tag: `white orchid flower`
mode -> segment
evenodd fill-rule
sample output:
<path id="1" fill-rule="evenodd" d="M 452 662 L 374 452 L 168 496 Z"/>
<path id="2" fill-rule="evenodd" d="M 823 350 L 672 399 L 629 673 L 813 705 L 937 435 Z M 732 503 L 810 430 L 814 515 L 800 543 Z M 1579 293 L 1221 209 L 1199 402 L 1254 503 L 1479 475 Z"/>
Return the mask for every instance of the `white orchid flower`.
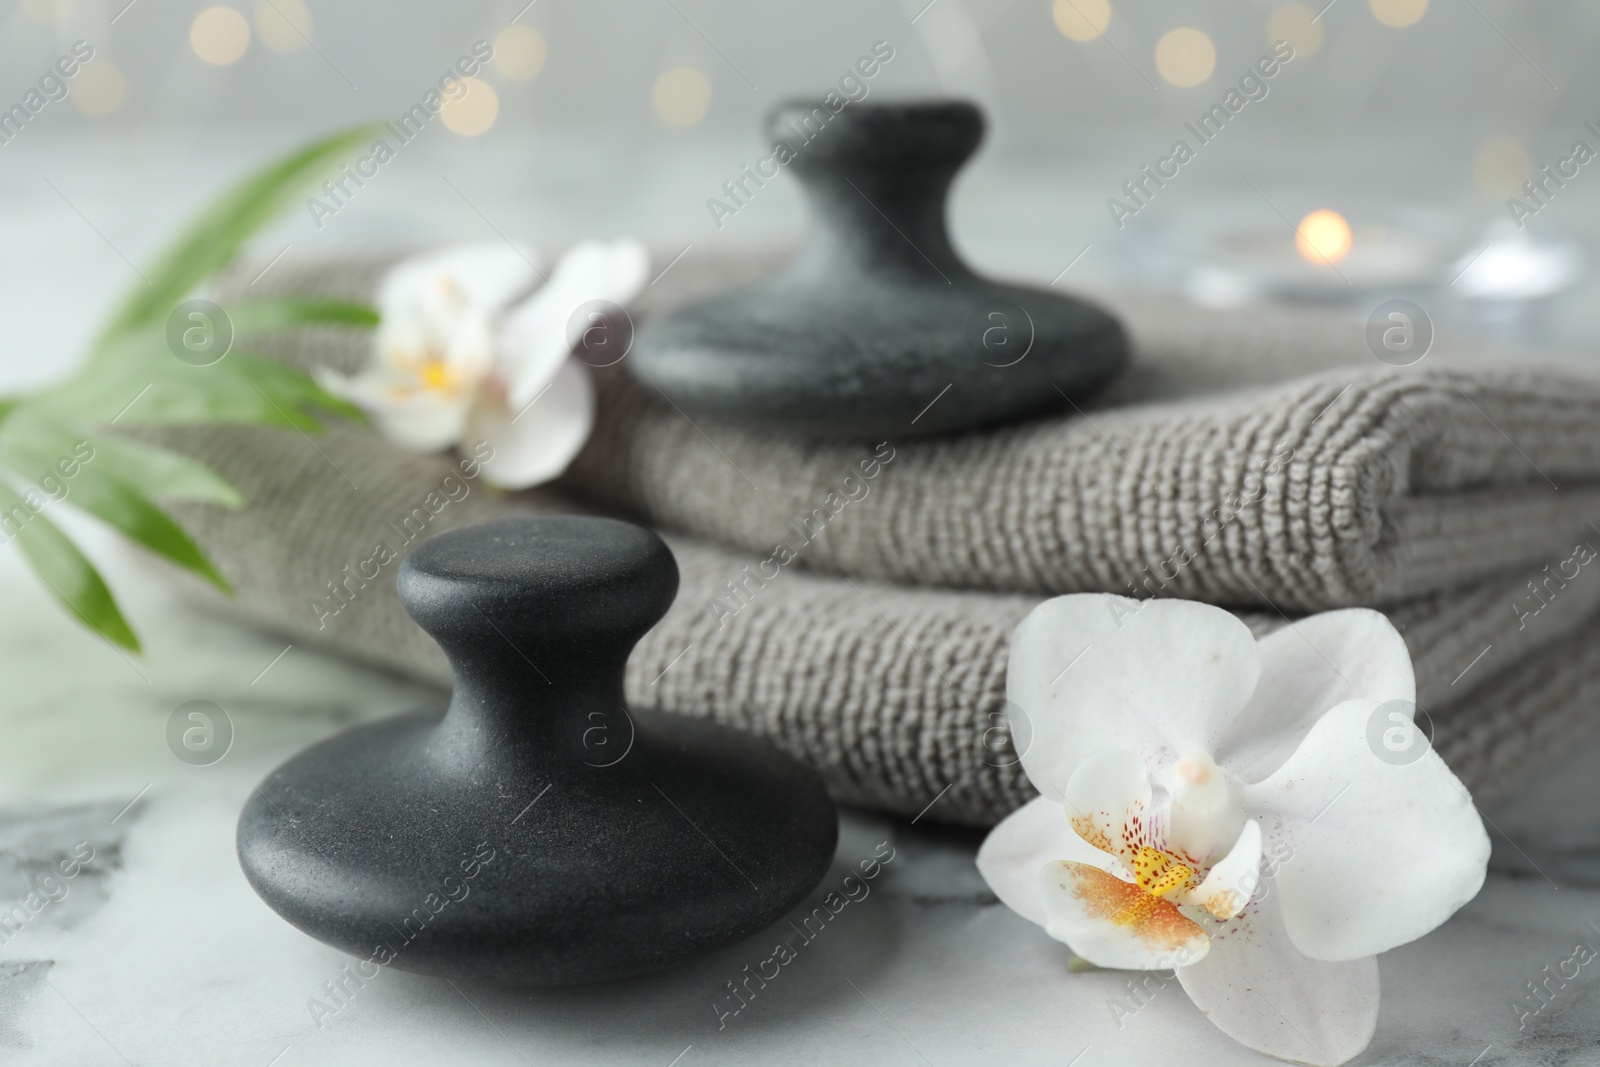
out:
<path id="1" fill-rule="evenodd" d="M 592 429 L 595 403 L 592 384 L 582 363 L 573 357 L 568 325 L 575 311 L 592 300 L 624 305 L 642 288 L 648 268 L 648 253 L 637 241 L 623 240 L 579 243 L 559 260 L 548 281 L 519 303 L 512 303 L 534 287 L 539 275 L 532 254 L 502 242 L 454 246 L 402 261 L 385 278 L 378 297 L 380 321 L 370 362 L 353 377 L 322 369 L 316 377 L 325 388 L 365 409 L 385 438 L 410 451 L 429 452 L 467 443 L 481 459 L 484 479 L 506 488 L 524 488 L 557 478 L 580 450 Z"/>
<path id="2" fill-rule="evenodd" d="M 1375 1028 L 1379 994 L 1377 954 L 1427 934 L 1477 894 L 1485 878 L 1490 843 L 1466 790 L 1411 724 L 1416 686 L 1407 647 L 1384 615 L 1362 608 L 1310 616 L 1257 642 L 1246 626 L 1226 610 L 1193 602 L 1076 594 L 1046 601 L 1019 624 L 1011 650 L 1007 690 L 1024 771 L 1042 794 L 994 828 L 978 853 L 978 868 L 1000 900 L 1092 964 L 1113 968 L 1174 970 L 1191 999 L 1223 1032 L 1258 1051 L 1300 1063 L 1341 1064 L 1366 1048 Z"/>

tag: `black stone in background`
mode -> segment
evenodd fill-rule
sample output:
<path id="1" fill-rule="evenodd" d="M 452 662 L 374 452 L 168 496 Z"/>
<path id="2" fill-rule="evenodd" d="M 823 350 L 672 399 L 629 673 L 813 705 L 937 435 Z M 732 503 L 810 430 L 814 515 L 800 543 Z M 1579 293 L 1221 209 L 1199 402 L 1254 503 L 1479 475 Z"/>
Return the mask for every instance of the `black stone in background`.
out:
<path id="1" fill-rule="evenodd" d="M 446 649 L 456 684 L 446 713 L 403 717 L 352 731 L 313 747 L 272 773 L 246 803 L 239 823 L 238 849 L 247 880 L 275 911 L 306 933 L 362 959 L 431 975 L 551 985 L 600 981 L 648 973 L 747 936 L 778 919 L 805 896 L 827 871 L 837 841 L 837 816 L 817 776 L 761 740 L 701 721 L 625 708 L 622 668 L 634 644 L 665 612 L 677 590 L 677 567 L 663 541 L 647 530 L 610 519 L 558 517 L 508 520 L 445 533 L 417 546 L 401 564 L 398 590 L 409 613 Z"/>
<path id="2" fill-rule="evenodd" d="M 946 193 L 956 172 L 976 149 L 985 128 L 981 111 L 969 102 L 851 103 L 835 114 L 821 104 L 791 103 L 778 106 L 767 119 L 770 138 L 794 147 L 788 167 L 803 183 L 814 219 L 802 251 L 780 275 L 762 282 L 643 323 L 627 366 L 640 381 L 660 389 L 684 410 L 817 436 L 875 441 L 957 432 L 1064 409 L 1113 377 L 1127 361 L 1127 340 L 1118 320 L 1089 303 L 1043 290 L 989 282 L 968 269 L 949 242 L 944 219 Z M 753 180 L 739 176 L 753 194 Z"/>

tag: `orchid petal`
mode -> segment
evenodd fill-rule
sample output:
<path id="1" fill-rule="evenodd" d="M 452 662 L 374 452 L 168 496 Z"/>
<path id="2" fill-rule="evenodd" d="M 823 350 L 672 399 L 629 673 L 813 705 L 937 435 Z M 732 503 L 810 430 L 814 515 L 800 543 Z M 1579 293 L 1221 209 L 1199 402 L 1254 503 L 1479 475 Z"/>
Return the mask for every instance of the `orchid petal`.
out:
<path id="1" fill-rule="evenodd" d="M 1261 675 L 1247 707 L 1232 723 L 1213 751 L 1218 761 L 1244 782 L 1257 782 L 1282 765 L 1323 712 L 1346 700 L 1361 697 L 1382 701 L 1415 699 L 1415 680 L 1410 654 L 1402 638 L 1387 617 L 1369 609 L 1348 609 L 1308 616 L 1260 641 Z"/>
<path id="2" fill-rule="evenodd" d="M 1183 894 L 1182 903 L 1203 906 L 1216 920 L 1230 920 L 1242 911 L 1261 884 L 1262 836 L 1259 822 L 1252 819 L 1245 826 L 1229 853 L 1211 868 L 1198 887 Z"/>
<path id="3" fill-rule="evenodd" d="M 593 426 L 595 411 L 594 389 L 586 368 L 574 360 L 567 360 L 544 390 L 516 411 L 485 403 L 474 410 L 465 434 L 467 440 L 485 442 L 493 449 L 491 457 L 481 462 L 484 480 L 503 488 L 522 489 L 547 482 L 559 476 L 581 450 Z"/>
<path id="4" fill-rule="evenodd" d="M 538 275 L 537 258 L 529 249 L 504 241 L 486 241 L 452 245 L 402 260 L 390 270 L 380 288 L 377 302 L 386 319 L 394 309 L 417 305 L 426 298 L 441 277 L 449 279 L 468 305 L 489 312 L 498 311 L 533 285 Z"/>
<path id="5" fill-rule="evenodd" d="M 1288 935 L 1305 955 L 1322 960 L 1350 960 L 1384 951 L 1426 935 L 1476 895 L 1485 880 L 1490 841 L 1467 790 L 1431 748 L 1414 757 L 1390 753 L 1381 742 L 1390 715 L 1409 715 L 1410 705 L 1357 698 L 1338 705 L 1318 720 L 1289 759 L 1270 778 L 1244 790 L 1246 806 L 1281 834 L 1292 851 L 1276 875 Z"/>
<path id="6" fill-rule="evenodd" d="M 435 397 L 424 395 L 414 402 L 372 410 L 371 415 L 378 430 L 388 441 L 406 450 L 421 453 L 435 452 L 448 447 L 460 440 L 467 418 L 466 405 L 447 402 Z"/>
<path id="7" fill-rule="evenodd" d="M 511 298 L 531 287 L 537 271 L 527 254 L 503 242 L 457 245 L 401 261 L 386 276 L 379 292 L 380 323 L 375 339 L 372 372 L 387 375 L 398 385 L 456 394 L 476 392 L 495 364 L 493 318 Z"/>
<path id="8" fill-rule="evenodd" d="M 319 385 L 333 395 L 365 408 L 383 402 L 379 377 L 369 372 L 352 375 L 347 375 L 321 366 L 312 368 L 312 375 Z"/>
<path id="9" fill-rule="evenodd" d="M 644 284 L 649 264 L 648 252 L 639 242 L 626 238 L 610 242 L 588 241 L 576 245 L 561 258 L 548 281 L 526 301 L 506 314 L 498 344 L 505 357 L 510 384 L 507 397 L 514 410 L 525 404 L 549 382 L 574 347 L 568 331 L 570 318 L 582 305 L 596 300 L 621 305 L 632 299 Z"/>
<path id="10" fill-rule="evenodd" d="M 1378 1013 L 1379 983 L 1376 959 L 1368 957 L 1341 962 L 1314 961 L 1300 953 L 1283 927 L 1276 893 L 1270 892 L 1252 901 L 1244 913 L 1212 930 L 1210 951 L 1202 961 L 1179 967 L 1176 975 L 1189 997 L 1217 1027 L 1240 1043 L 1261 1052 L 1294 1062 L 1330 1067 L 1344 1063 L 1364 1050 L 1372 1039 Z"/>
<path id="11" fill-rule="evenodd" d="M 1155 774 L 1186 751 L 1210 749 L 1210 742 L 1245 705 L 1255 687 L 1260 662 L 1255 640 L 1244 624 L 1226 610 L 1198 603 L 1173 600 L 1138 601 L 1099 593 L 1056 597 L 1036 607 L 1017 628 L 1012 641 L 1007 697 L 1027 718 L 1028 742 L 1020 758 L 1031 781 L 1044 795 L 1060 799 L 1071 775 L 1088 756 L 1105 749 L 1133 749 Z"/>
<path id="12" fill-rule="evenodd" d="M 1091 755 L 1074 771 L 1063 792 L 1066 815 L 1073 830 L 1090 845 L 1130 864 L 1142 846 L 1153 844 L 1148 831 L 1152 812 L 1152 788 L 1144 762 L 1135 753 L 1111 750 Z"/>
<path id="13" fill-rule="evenodd" d="M 1088 845 L 1071 828 L 1059 802 L 1040 796 L 1014 812 L 990 831 L 979 850 L 976 861 L 979 872 L 1004 905 L 1022 917 L 1043 927 L 1047 920 L 1039 873 L 1047 862 L 1067 860 L 1103 867 L 1109 866 L 1112 858 Z"/>
<path id="14" fill-rule="evenodd" d="M 1176 905 L 1093 865 L 1069 861 L 1047 863 L 1039 873 L 1047 919 L 1045 927 L 1050 936 L 1069 945 L 1075 954 L 1100 967 L 1135 969 L 1166 969 L 1181 961 L 1201 960 L 1208 950 L 1208 936 L 1198 924 L 1182 914 Z"/>
<path id="15" fill-rule="evenodd" d="M 430 391 L 398 391 L 384 383 L 382 377 L 369 374 L 349 376 L 319 368 L 313 372 L 319 384 L 331 393 L 358 405 L 370 414 L 383 437 L 402 448 L 419 453 L 433 452 L 450 446 L 460 439 L 467 420 L 471 397 L 467 395 L 450 396 Z"/>

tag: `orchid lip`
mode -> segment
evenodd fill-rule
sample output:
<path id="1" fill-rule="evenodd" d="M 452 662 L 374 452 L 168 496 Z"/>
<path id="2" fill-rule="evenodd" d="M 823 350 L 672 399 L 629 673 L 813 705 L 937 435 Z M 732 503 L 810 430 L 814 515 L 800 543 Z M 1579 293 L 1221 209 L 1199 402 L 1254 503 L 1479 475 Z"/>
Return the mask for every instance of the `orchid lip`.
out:
<path id="1" fill-rule="evenodd" d="M 1229 779 L 1207 752 L 1192 752 L 1175 762 L 1162 790 L 1153 785 L 1145 761 L 1133 753 L 1113 750 L 1092 756 L 1075 771 L 1064 790 L 1067 819 L 1079 838 L 1107 858 L 1104 878 L 1077 871 L 1072 888 L 1086 912 L 1115 926 L 1126 927 L 1137 938 L 1167 947 L 1205 940 L 1205 930 L 1178 909 L 1197 906 L 1216 921 L 1229 921 L 1247 905 L 1259 882 L 1261 834 L 1255 821 L 1240 822 Z"/>

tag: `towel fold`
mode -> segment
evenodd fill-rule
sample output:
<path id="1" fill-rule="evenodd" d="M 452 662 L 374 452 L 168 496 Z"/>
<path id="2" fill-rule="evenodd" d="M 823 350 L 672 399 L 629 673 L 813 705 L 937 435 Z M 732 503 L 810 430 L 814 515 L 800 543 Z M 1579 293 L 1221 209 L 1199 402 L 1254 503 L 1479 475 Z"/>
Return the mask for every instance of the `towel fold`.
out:
<path id="1" fill-rule="evenodd" d="M 1361 321 L 1272 307 L 1224 313 L 1149 293 L 1098 296 L 1125 321 L 1135 350 L 1130 370 L 1105 391 L 1055 416 L 942 440 L 893 440 L 893 472 L 873 488 L 880 502 L 804 546 L 801 567 L 909 583 L 1040 593 L 1099 591 L 1164 595 L 1301 612 L 1351 605 L 1384 605 L 1467 584 L 1508 569 L 1541 566 L 1600 514 L 1600 376 L 1513 364 L 1505 353 L 1440 344 L 1414 367 L 1391 368 L 1371 354 Z M 817 509 L 870 447 L 802 439 L 684 413 L 671 399 L 633 383 L 624 362 L 594 373 L 602 406 L 595 432 L 563 481 L 564 488 L 657 524 L 766 555 Z M 650 286 L 634 309 L 639 318 L 774 270 L 783 255 L 692 252 Z M 393 256 L 280 264 L 256 290 L 336 293 L 367 299 Z M 366 351 L 335 339 L 307 346 L 304 332 L 275 351 L 281 358 L 354 368 Z"/>
<path id="2" fill-rule="evenodd" d="M 582 510 L 631 515 L 666 529 L 683 576 L 678 601 L 629 660 L 629 702 L 712 719 L 766 736 L 820 771 L 837 798 L 903 813 L 972 824 L 994 823 L 1032 794 L 1004 734 L 1004 669 L 1010 630 L 1045 594 L 1083 589 L 1176 595 L 1235 605 L 1254 630 L 1266 633 L 1295 612 L 1343 604 L 1383 604 L 1416 657 L 1420 706 L 1432 720 L 1435 746 L 1480 799 L 1501 795 L 1591 727 L 1600 686 L 1600 579 L 1578 546 L 1600 546 L 1600 438 L 1582 424 L 1600 414 L 1600 384 L 1575 374 L 1494 367 L 1435 352 L 1418 368 L 1388 370 L 1367 354 L 1358 324 L 1287 312 L 1210 313 L 1159 297 L 1113 297 L 1135 340 L 1134 370 L 1081 412 L 947 440 L 860 446 L 810 443 L 688 417 L 612 370 L 600 373 L 601 413 L 594 437 L 558 491 L 501 495 L 463 477 L 448 457 L 401 454 L 364 429 L 337 425 L 313 448 L 298 436 L 252 426 L 164 429 L 157 437 L 214 465 L 249 501 L 242 511 L 190 506 L 174 509 L 238 591 L 228 610 L 261 624 L 442 685 L 449 677 L 441 652 L 405 617 L 393 589 L 393 564 L 371 562 L 433 532 L 511 514 Z M 274 267 L 271 289 L 368 298 L 391 256 Z M 641 315 L 753 275 L 772 259 L 687 257 L 650 288 Z M 333 328 L 297 331 L 273 342 L 281 358 L 351 369 L 365 356 L 365 338 Z M 453 489 L 436 512 L 420 505 L 449 476 Z M 793 562 L 770 563 L 780 542 L 795 549 Z"/>
<path id="3" fill-rule="evenodd" d="M 1041 593 L 1110 590 L 1305 611 L 1352 605 L 1382 605 L 1467 584 L 1506 569 L 1540 565 L 1600 513 L 1600 378 L 1546 367 L 1506 366 L 1506 355 L 1439 345 L 1414 367 L 1389 368 L 1369 351 L 1362 322 L 1286 310 L 1214 311 L 1165 296 L 1111 294 L 1102 298 L 1128 326 L 1135 352 L 1130 371 L 1106 391 L 1053 417 L 943 440 L 895 442 L 894 470 L 876 488 L 880 501 L 805 550 L 806 567 L 905 582 Z M 660 394 L 616 373 L 601 376 L 603 416 L 565 484 L 662 525 L 764 553 L 814 509 L 863 451 L 851 445 L 811 442 L 706 418 L 689 418 Z M 680 298 L 678 292 L 651 292 L 644 313 Z"/>

